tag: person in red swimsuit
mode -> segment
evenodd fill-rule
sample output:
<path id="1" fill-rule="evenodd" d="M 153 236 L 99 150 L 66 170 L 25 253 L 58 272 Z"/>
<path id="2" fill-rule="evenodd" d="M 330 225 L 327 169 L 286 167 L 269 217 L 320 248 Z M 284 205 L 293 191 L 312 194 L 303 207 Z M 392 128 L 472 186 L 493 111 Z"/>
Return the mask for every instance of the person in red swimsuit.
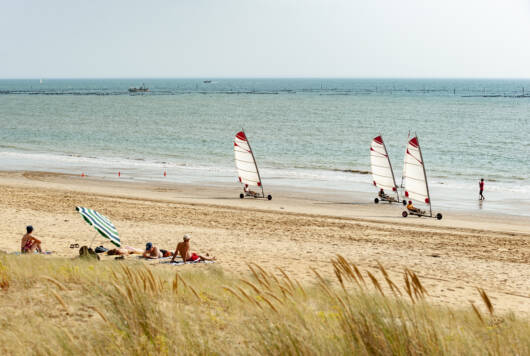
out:
<path id="1" fill-rule="evenodd" d="M 42 252 L 41 245 L 41 241 L 33 236 L 32 233 L 34 229 L 31 225 L 30 225 L 26 227 L 27 233 L 22 237 L 21 244 L 21 252 L 24 253 L 32 253 L 35 251 L 40 252 L 38 253 Z"/>
<path id="2" fill-rule="evenodd" d="M 182 257 L 183 261 L 188 262 L 207 261 L 211 261 L 215 260 L 215 257 L 209 257 L 208 254 L 205 256 L 201 256 L 194 252 L 190 254 L 190 236 L 186 234 L 183 238 L 183 241 L 178 243 L 175 251 L 171 260 L 173 263 L 178 254 Z"/>
<path id="3" fill-rule="evenodd" d="M 479 183 L 479 200 L 485 200 L 485 197 L 483 196 L 484 186 L 484 179 L 482 178 Z"/>

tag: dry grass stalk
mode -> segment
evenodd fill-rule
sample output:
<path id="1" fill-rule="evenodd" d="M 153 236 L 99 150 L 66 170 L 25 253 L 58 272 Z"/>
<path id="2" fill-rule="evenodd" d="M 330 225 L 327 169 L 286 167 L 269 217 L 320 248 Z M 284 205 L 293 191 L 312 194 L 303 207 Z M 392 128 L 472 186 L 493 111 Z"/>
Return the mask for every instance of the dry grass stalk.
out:
<path id="1" fill-rule="evenodd" d="M 51 277 L 47 276 L 42 276 L 41 278 L 53 284 L 58 287 L 61 291 L 64 291 L 68 289 L 61 283 L 55 279 Z"/>
<path id="2" fill-rule="evenodd" d="M 50 290 L 50 291 L 57 301 L 63 306 L 66 311 L 68 311 L 68 309 L 67 305 L 61 297 L 56 291 L 52 290 Z"/>
<path id="3" fill-rule="evenodd" d="M 253 298 L 245 292 L 240 286 L 236 287 L 243 296 L 249 301 L 253 304 L 262 309 L 261 305 Z"/>
<path id="4" fill-rule="evenodd" d="M 482 323 L 485 324 L 485 322 L 480 312 L 476 306 L 475 307 L 474 303 L 471 303 L 472 308 L 475 314 Z"/>
<path id="5" fill-rule="evenodd" d="M 478 291 L 480 295 L 490 314 L 491 315 L 493 315 L 494 309 L 493 304 L 492 304 L 490 299 L 484 289 L 480 288 L 477 288 Z"/>
<path id="6" fill-rule="evenodd" d="M 373 284 L 380 293 L 380 294 L 384 296 L 384 293 L 378 281 L 375 276 L 374 276 L 368 271 L 366 272 L 368 276 L 372 282 Z"/>
<path id="7" fill-rule="evenodd" d="M 400 290 L 396 284 L 392 281 L 388 274 L 386 270 L 381 264 L 379 261 L 377 261 L 378 267 L 383 275 L 393 294 L 397 296 L 399 294 L 400 297 L 402 294 Z"/>
<path id="8" fill-rule="evenodd" d="M 99 310 L 100 309 L 94 306 L 88 306 L 88 308 L 96 312 L 104 321 L 108 323 L 108 318 L 107 320 L 106 316 Z"/>
<path id="9" fill-rule="evenodd" d="M 287 286 L 287 283 L 293 293 L 295 291 L 295 287 L 293 283 L 287 274 L 282 268 L 279 267 L 277 268 L 284 277 L 287 282 L 286 283 Z"/>
<path id="10" fill-rule="evenodd" d="M 240 279 L 241 282 L 244 283 L 250 287 L 254 290 L 256 294 L 260 294 L 260 291 L 255 285 L 248 281 L 244 279 Z"/>
<path id="11" fill-rule="evenodd" d="M 278 311 L 274 306 L 271 301 L 268 300 L 264 295 L 260 295 L 260 296 L 274 312 L 278 313 Z"/>

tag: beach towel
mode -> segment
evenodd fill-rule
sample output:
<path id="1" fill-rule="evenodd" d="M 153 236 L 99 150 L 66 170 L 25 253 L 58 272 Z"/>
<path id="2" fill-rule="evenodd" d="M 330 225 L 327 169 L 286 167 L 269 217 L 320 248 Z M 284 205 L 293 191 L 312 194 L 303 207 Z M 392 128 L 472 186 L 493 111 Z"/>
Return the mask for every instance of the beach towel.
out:
<path id="1" fill-rule="evenodd" d="M 168 264 L 178 266 L 180 265 L 191 264 L 203 263 L 208 264 L 215 263 L 215 261 L 199 261 L 201 260 L 195 261 L 189 261 L 185 262 L 181 260 L 179 261 L 173 261 L 175 262 L 167 261 L 162 261 L 159 263 L 164 264 Z"/>

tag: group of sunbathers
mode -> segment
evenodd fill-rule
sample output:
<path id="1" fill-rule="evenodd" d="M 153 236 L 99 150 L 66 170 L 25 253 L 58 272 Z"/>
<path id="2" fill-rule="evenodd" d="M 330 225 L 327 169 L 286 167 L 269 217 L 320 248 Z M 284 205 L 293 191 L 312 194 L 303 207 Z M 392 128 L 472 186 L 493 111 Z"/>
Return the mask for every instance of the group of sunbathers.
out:
<path id="1" fill-rule="evenodd" d="M 168 250 L 160 249 L 149 242 L 146 245 L 145 250 L 138 249 L 128 246 L 112 249 L 107 251 L 107 255 L 112 255 L 125 256 L 133 254 L 137 254 L 141 255 L 145 258 L 151 259 L 155 259 L 172 256 L 171 262 L 175 261 L 176 257 L 179 256 L 186 262 L 209 261 L 215 260 L 215 257 L 210 257 L 207 253 L 206 256 L 200 255 L 194 252 L 190 252 L 190 237 L 187 233 L 183 238 L 183 241 L 178 243 L 174 253 Z M 21 244 L 21 253 L 27 253 L 42 252 L 41 241 L 34 236 L 33 235 L 34 228 L 30 225 L 26 227 L 26 234 L 22 237 Z"/>
<path id="2" fill-rule="evenodd" d="M 172 256 L 171 262 L 175 261 L 176 257 L 180 255 L 183 261 L 187 262 L 210 261 L 215 260 L 215 257 L 211 257 L 207 254 L 206 256 L 200 255 L 194 252 L 190 252 L 190 241 L 191 237 L 186 233 L 183 238 L 183 241 L 178 243 L 176 248 L 173 253 L 167 250 L 160 249 L 149 242 L 146 244 L 146 248 L 142 255 L 144 258 L 155 259 Z"/>

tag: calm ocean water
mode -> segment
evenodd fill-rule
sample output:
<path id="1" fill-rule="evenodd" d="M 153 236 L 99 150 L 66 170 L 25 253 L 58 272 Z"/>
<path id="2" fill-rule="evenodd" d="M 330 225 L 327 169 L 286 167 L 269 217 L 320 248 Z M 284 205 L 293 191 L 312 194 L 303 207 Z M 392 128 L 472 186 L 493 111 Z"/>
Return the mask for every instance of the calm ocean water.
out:
<path id="1" fill-rule="evenodd" d="M 3 170 L 27 169 L 113 177 L 119 169 L 125 177 L 140 179 L 167 179 L 179 182 L 236 182 L 232 145 L 233 135 L 244 126 L 262 171 L 264 185 L 279 186 L 336 188 L 351 191 L 372 192 L 371 177 L 364 173 L 369 171 L 369 143 L 374 136 L 382 134 L 399 178 L 409 129 L 419 135 L 432 192 L 433 206 L 469 209 L 479 209 L 476 200 L 478 178 L 485 177 L 487 200 L 482 208 L 526 214 L 530 204 L 530 95 L 530 80 L 515 80 L 265 79 L 212 79 L 211 83 L 204 83 L 202 79 L 76 80 L 45 80 L 41 83 L 37 80 L 0 80 L 0 161 Z M 144 83 L 150 88 L 151 93 L 130 95 L 126 89 Z M 161 176 L 164 169 L 168 170 L 168 177 Z"/>

